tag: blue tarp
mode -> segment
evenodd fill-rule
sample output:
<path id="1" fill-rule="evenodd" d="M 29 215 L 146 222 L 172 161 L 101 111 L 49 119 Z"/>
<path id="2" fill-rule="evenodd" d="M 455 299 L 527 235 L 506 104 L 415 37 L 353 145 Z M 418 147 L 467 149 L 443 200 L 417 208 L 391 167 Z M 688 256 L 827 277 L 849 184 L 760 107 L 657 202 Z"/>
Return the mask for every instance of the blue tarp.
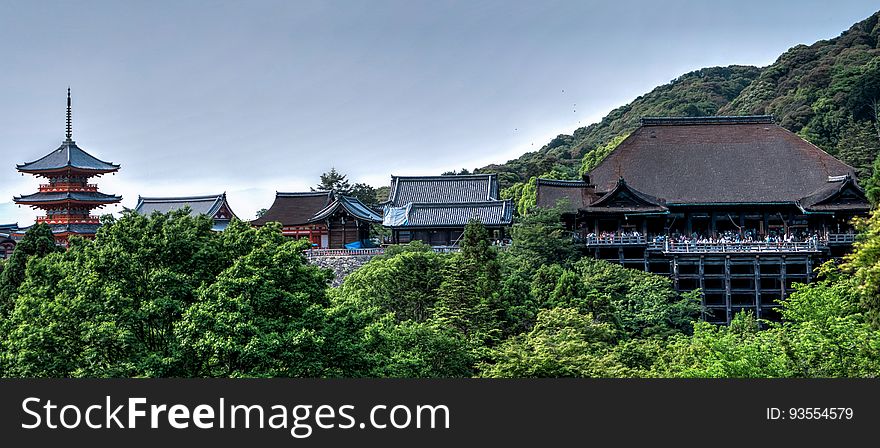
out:
<path id="1" fill-rule="evenodd" d="M 345 249 L 353 249 L 374 248 L 378 246 L 374 242 L 367 240 L 363 240 L 361 241 L 356 241 L 351 243 L 345 244 Z"/>

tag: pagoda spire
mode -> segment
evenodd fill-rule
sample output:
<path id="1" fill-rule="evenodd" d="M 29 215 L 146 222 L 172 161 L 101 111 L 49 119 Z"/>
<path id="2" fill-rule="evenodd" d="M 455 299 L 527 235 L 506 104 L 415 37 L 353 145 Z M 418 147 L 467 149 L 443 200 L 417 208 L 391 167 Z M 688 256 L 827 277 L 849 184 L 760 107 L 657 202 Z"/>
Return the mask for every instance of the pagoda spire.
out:
<path id="1" fill-rule="evenodd" d="M 71 90 L 68 86 L 67 93 L 67 100 L 66 123 L 66 138 L 68 141 L 71 140 L 72 134 L 72 122 L 71 99 Z"/>

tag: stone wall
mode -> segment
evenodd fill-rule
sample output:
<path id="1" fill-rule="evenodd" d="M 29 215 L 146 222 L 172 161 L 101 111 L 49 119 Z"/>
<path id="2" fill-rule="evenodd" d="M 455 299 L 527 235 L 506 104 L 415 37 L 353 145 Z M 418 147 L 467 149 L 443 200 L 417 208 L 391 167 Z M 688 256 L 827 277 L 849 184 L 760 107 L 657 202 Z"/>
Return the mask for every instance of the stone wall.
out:
<path id="1" fill-rule="evenodd" d="M 334 271 L 335 277 L 332 283 L 333 286 L 339 286 L 346 276 L 373 258 L 373 255 L 352 255 L 348 256 L 318 256 L 308 258 L 309 262 L 320 267 L 330 269 Z"/>

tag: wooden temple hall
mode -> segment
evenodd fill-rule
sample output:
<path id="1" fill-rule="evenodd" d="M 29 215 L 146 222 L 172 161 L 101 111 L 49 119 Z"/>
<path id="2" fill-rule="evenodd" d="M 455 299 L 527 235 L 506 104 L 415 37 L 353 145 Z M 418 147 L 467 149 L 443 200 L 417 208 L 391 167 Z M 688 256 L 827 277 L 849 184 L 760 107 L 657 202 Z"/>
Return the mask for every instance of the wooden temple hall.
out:
<path id="1" fill-rule="evenodd" d="M 506 228 L 511 225 L 513 209 L 512 200 L 498 200 L 498 183 L 496 174 L 478 174 L 472 175 L 420 176 L 392 176 L 388 199 L 383 204 L 383 225 L 392 230 L 392 243 L 407 243 L 417 240 L 436 247 L 457 246 L 466 225 L 472 219 L 477 219 L 488 229 L 493 240 L 502 240 L 506 238 Z"/>
<path id="2" fill-rule="evenodd" d="M 759 318 L 776 319 L 776 304 L 792 290 L 792 283 L 812 281 L 814 268 L 825 260 L 845 254 L 851 247 L 855 236 L 850 220 L 869 211 L 869 204 L 852 168 L 773 122 L 771 116 L 739 116 L 735 117 L 643 118 L 640 126 L 603 161 L 578 181 L 537 179 L 537 204 L 542 207 L 563 207 L 563 219 L 589 254 L 633 268 L 670 275 L 677 290 L 701 289 L 708 321 L 727 322 L 740 310 L 753 309 Z"/>

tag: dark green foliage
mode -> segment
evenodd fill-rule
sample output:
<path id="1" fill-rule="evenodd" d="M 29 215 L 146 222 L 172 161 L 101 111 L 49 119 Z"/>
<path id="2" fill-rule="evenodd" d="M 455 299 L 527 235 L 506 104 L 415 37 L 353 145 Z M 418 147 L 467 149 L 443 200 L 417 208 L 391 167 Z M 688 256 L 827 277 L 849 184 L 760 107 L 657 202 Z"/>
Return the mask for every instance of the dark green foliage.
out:
<path id="1" fill-rule="evenodd" d="M 198 301 L 188 308 L 174 325 L 184 371 L 189 376 L 229 377 L 234 376 L 280 376 L 311 377 L 320 376 L 324 368 L 321 350 L 320 332 L 324 324 L 327 302 L 325 291 L 329 278 L 327 273 L 307 265 L 302 253 L 309 245 L 303 241 L 282 241 L 277 229 L 265 227 L 258 231 L 258 239 L 252 251 L 238 259 L 208 286 L 201 288 Z"/>
<path id="2" fill-rule="evenodd" d="M 582 314 L 572 308 L 555 308 L 539 312 L 534 328 L 527 333 L 510 338 L 496 350 L 492 352 L 492 364 L 483 366 L 482 375 L 486 377 L 605 377 L 616 376 L 616 363 L 611 359 L 609 352 L 613 339 L 613 330 L 608 324 L 595 321 L 590 314 Z"/>
<path id="3" fill-rule="evenodd" d="M 352 187 L 347 179 L 347 175 L 338 172 L 334 167 L 328 172 L 321 174 L 320 181 L 316 188 L 319 191 L 331 191 L 338 194 L 347 195 L 351 194 Z"/>
<path id="4" fill-rule="evenodd" d="M 372 207 L 376 206 L 380 201 L 377 197 L 377 190 L 368 184 L 362 183 L 356 183 L 348 194 L 358 199 L 367 206 Z"/>
<path id="5" fill-rule="evenodd" d="M 578 254 L 570 234 L 566 231 L 561 221 L 561 215 L 558 210 L 537 208 L 527 215 L 520 217 L 514 224 L 511 230 L 513 240 L 512 245 L 505 255 L 505 263 L 509 265 L 516 265 L 533 271 L 546 264 L 561 263 L 570 263 Z"/>
<path id="6" fill-rule="evenodd" d="M 386 322 L 381 322 L 367 330 L 373 349 L 384 355 L 382 360 L 371 373 L 371 377 L 434 378 L 465 377 L 472 376 L 474 359 L 469 345 L 462 334 L 445 326 L 430 322 L 418 322 L 409 321 L 396 325 L 390 325 Z"/>
<path id="7" fill-rule="evenodd" d="M 3 342 L 7 374 L 18 376 L 158 376 L 319 375 L 321 366 L 307 361 L 315 357 L 314 337 L 308 338 L 321 328 L 328 274 L 306 264 L 300 243 L 284 240 L 276 226 L 266 226 L 258 230 L 235 220 L 223 234 L 211 231 L 212 221 L 206 216 L 191 217 L 184 211 L 146 216 L 129 213 L 119 220 L 107 218 L 94 241 L 74 240 L 67 253 L 57 253 L 30 261 L 13 311 L 6 323 L 9 329 Z"/>
<path id="8" fill-rule="evenodd" d="M 2 271 L 0 271 L 0 318 L 7 316 L 13 307 L 19 285 L 24 281 L 27 262 L 33 257 L 42 257 L 62 250 L 56 243 L 49 226 L 45 224 L 37 224 L 28 229 L 21 241 L 17 244 L 11 256 L 4 262 Z"/>
<path id="9" fill-rule="evenodd" d="M 383 312 L 391 312 L 397 322 L 409 320 L 421 322 L 431 317 L 443 276 L 447 258 L 433 252 L 428 245 L 427 250 L 391 251 L 381 258 L 377 257 L 348 276 L 336 292 L 340 296 L 366 306 L 375 306 Z M 413 244 L 405 247 L 414 248 L 419 247 Z"/>

